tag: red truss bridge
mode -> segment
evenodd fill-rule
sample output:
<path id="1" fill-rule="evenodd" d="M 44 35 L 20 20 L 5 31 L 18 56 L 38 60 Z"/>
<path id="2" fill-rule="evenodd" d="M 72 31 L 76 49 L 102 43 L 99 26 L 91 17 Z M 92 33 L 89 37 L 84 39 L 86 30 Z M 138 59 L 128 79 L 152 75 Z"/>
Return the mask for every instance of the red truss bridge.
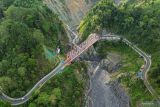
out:
<path id="1" fill-rule="evenodd" d="M 119 36 L 108 34 L 104 36 L 100 36 L 99 34 L 93 33 L 94 34 L 90 34 L 88 38 L 83 42 L 81 44 L 77 46 L 77 45 L 70 51 L 66 54 L 66 59 L 65 61 L 61 61 L 57 67 L 53 69 L 50 73 L 45 76 L 35 84 L 31 90 L 22 97 L 18 98 L 12 98 L 3 93 L 3 89 L 0 88 L 0 99 L 1 99 L 8 102 L 12 105 L 19 105 L 24 103 L 30 99 L 30 98 L 37 89 L 41 88 L 43 84 L 44 84 L 54 76 L 59 73 L 63 71 L 64 68 L 68 65 L 81 54 L 85 51 L 96 42 L 100 40 L 118 40 L 123 39 L 121 40 L 135 51 L 141 56 L 144 58 L 145 63 L 143 73 L 144 76 L 143 77 L 144 83 L 152 95 L 157 97 L 156 94 L 155 90 L 152 87 L 148 81 L 147 76 L 147 74 L 150 68 L 151 64 L 151 57 L 141 50 L 136 46 L 131 43 L 131 42 L 124 38 L 122 38 Z"/>
<path id="2" fill-rule="evenodd" d="M 91 46 L 96 42 L 99 40 L 100 40 L 100 35 L 93 33 L 95 34 L 92 34 L 82 43 L 78 46 L 75 46 L 74 49 L 68 52 L 67 55 L 66 63 L 69 64 L 76 58 Z"/>

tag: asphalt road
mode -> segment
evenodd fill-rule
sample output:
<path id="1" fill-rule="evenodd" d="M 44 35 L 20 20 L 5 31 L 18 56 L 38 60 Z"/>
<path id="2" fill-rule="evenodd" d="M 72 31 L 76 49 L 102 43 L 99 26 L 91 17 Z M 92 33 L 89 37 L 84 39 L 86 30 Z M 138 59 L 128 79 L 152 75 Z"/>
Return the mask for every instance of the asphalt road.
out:
<path id="1" fill-rule="evenodd" d="M 24 96 L 20 98 L 12 98 L 6 95 L 1 91 L 0 92 L 1 95 L 0 96 L 1 99 L 6 101 L 10 103 L 12 104 L 10 105 L 19 105 L 24 103 L 29 100 L 30 97 L 32 96 L 33 92 L 39 88 L 51 78 L 61 71 L 65 66 L 65 62 L 63 61 L 61 61 L 59 65 L 53 70 L 39 81 L 38 81 L 32 89 Z M 150 84 L 149 83 L 147 78 L 147 74 L 150 68 L 151 64 L 151 57 L 141 50 L 126 39 L 123 39 L 124 44 L 125 43 L 135 50 L 139 55 L 143 56 L 143 57 L 145 61 L 145 65 L 143 73 L 144 73 L 144 83 L 152 95 L 157 96 L 156 92 L 154 90 Z M 109 37 L 103 37 L 100 39 L 114 40 L 118 40 L 122 37 L 118 36 L 112 35 L 108 34 L 110 35 L 106 35 Z"/>
<path id="2" fill-rule="evenodd" d="M 63 61 L 61 61 L 57 67 L 48 74 L 35 84 L 33 88 L 24 96 L 20 98 L 12 98 L 8 96 L 2 92 L 1 93 L 0 99 L 1 97 L 1 99 L 10 103 L 12 104 L 10 105 L 19 105 L 24 103 L 29 100 L 29 99 L 32 95 L 37 89 L 41 88 L 41 86 L 54 76 L 60 72 L 61 72 L 61 69 L 62 71 L 65 65 L 65 62 Z"/>
<path id="3" fill-rule="evenodd" d="M 125 42 L 137 52 L 138 54 L 144 58 L 145 63 L 143 71 L 143 77 L 144 83 L 151 94 L 154 95 L 155 92 L 149 83 L 147 77 L 147 73 L 148 73 L 151 66 L 151 56 L 148 55 L 137 47 L 138 46 L 132 45 L 133 44 L 126 39 L 123 39 L 124 43 Z"/>
<path id="4" fill-rule="evenodd" d="M 139 52 L 139 56 L 140 54 L 143 58 L 145 62 L 145 63 L 143 71 L 143 79 L 144 83 L 148 90 L 152 95 L 152 96 L 156 98 L 158 103 L 160 104 L 160 99 L 157 93 L 153 88 L 149 82 L 148 79 L 148 75 L 147 75 L 150 69 L 152 62 L 151 60 L 151 56 L 146 54 L 146 53 L 139 49 L 137 46 L 131 44 L 133 43 L 130 42 L 126 39 L 122 40 L 127 43 L 128 43 L 128 45 L 134 49 L 138 54 Z"/>
<path id="5" fill-rule="evenodd" d="M 148 81 L 148 75 L 147 75 L 150 69 L 152 62 L 151 61 L 151 57 L 152 56 L 148 55 L 140 49 L 135 45 L 134 45 L 129 41 L 126 39 L 124 38 L 121 40 L 135 51 L 141 56 L 142 56 L 145 62 L 143 72 L 143 79 L 144 83 L 148 90 L 153 96 L 154 97 L 156 98 L 159 104 L 160 104 L 160 100 L 159 102 L 160 98 L 158 96 L 158 95 L 154 89 L 153 88 Z M 117 36 L 109 34 L 109 35 L 106 36 L 111 36 L 109 37 L 113 39 L 111 40 L 118 40 L 122 37 L 118 36 Z M 105 37 L 102 37 L 102 39 L 105 39 Z"/>

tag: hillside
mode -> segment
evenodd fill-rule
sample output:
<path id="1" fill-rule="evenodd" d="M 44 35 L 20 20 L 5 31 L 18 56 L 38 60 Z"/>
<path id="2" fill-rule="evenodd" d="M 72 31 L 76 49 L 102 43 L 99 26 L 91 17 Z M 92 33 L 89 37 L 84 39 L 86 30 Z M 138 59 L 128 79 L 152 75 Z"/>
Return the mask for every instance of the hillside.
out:
<path id="1" fill-rule="evenodd" d="M 100 1 L 98 0 L 44 0 L 44 3 L 53 11 L 58 14 L 61 20 L 69 25 L 69 26 L 74 27 L 78 25 L 79 25 L 79 24 L 82 19 L 90 9 L 96 2 L 96 1 Z"/>
<path id="2" fill-rule="evenodd" d="M 23 103 L 18 107 L 82 107 L 85 105 L 95 105 L 92 107 L 111 106 L 115 105 L 120 107 L 126 105 L 133 107 L 144 101 L 154 101 L 160 92 L 160 43 L 160 0 L 115 0 L 104 0 L 98 1 L 100 0 L 0 0 L 0 107 L 9 107 L 13 106 L 7 102 L 15 104 L 19 101 Z M 80 35 L 76 42 L 78 44 L 86 39 L 92 33 L 101 33 L 105 30 L 109 33 L 111 33 L 122 36 L 131 42 L 131 46 L 126 45 L 128 42 L 121 41 L 125 39 L 114 40 L 116 41 L 101 40 L 97 41 L 88 51 L 81 55 L 68 66 L 70 62 L 64 63 L 66 58 L 66 53 L 72 49 L 76 49 L 69 55 L 78 54 L 76 50 L 82 50 L 81 46 L 76 48 L 72 41 L 75 37 L 68 32 L 66 25 L 67 23 L 73 31 L 80 21 L 81 22 L 78 28 Z M 152 96 L 148 89 L 144 84 L 143 77 L 138 77 L 138 74 L 145 64 L 144 55 L 140 55 L 134 47 L 134 44 L 148 54 L 146 56 L 151 63 L 149 55 L 151 55 L 152 65 L 148 75 L 149 81 L 157 93 L 157 96 Z M 47 81 L 45 85 L 40 81 L 38 85 L 36 83 L 53 70 L 55 75 L 53 78 L 47 77 Z M 36 84 L 38 87 L 31 95 L 25 96 Z M 13 98 L 20 98 L 13 101 L 11 101 L 4 97 L 5 94 Z M 64 65 L 58 68 L 57 65 L 62 61 Z M 59 47 L 60 53 L 56 52 Z M 95 6 L 92 5 L 99 1 Z M 8 102 L 3 100 L 3 99 L 7 99 Z M 26 98 L 28 102 L 24 102 Z"/>
<path id="3" fill-rule="evenodd" d="M 14 4 L 13 4 L 8 7 L 3 7 L 7 9 L 3 10 L 4 17 L 1 18 L 0 31 L 1 29 L 0 39 L 1 49 L 0 54 L 1 66 L 1 75 L 5 76 L 3 78 L 2 76 L 0 80 L 2 85 L 5 80 L 9 87 L 11 88 L 2 87 L 7 92 L 16 88 L 17 87 L 22 88 L 20 89 L 25 90 L 24 86 L 25 87 L 29 87 L 30 84 L 34 84 L 34 82 L 38 80 L 38 78 L 42 76 L 51 70 L 52 67 L 50 63 L 45 59 L 44 55 L 43 46 L 50 47 L 55 50 L 57 42 L 56 39 L 58 39 L 58 33 L 61 32 L 65 38 L 65 33 L 61 23 L 58 19 L 58 17 L 54 14 L 50 14 L 51 11 L 50 11 L 45 7 L 42 8 L 42 5 L 36 4 L 36 2 L 31 5 L 29 5 L 30 3 L 23 4 L 23 1 L 15 1 Z M 14 93 L 10 93 L 10 95 L 15 96 L 13 97 L 19 96 L 16 92 Z M 21 92 L 19 92 L 20 95 L 24 93 L 22 90 Z M 25 80 L 35 80 L 33 81 L 23 81 Z M 16 83 L 17 80 L 20 83 Z M 8 5 L 10 4 L 5 4 Z"/>
<path id="4" fill-rule="evenodd" d="M 56 48 L 60 46 L 61 52 L 59 56 L 63 59 L 64 53 L 68 51 L 67 44 L 68 46 L 68 40 L 64 25 L 63 25 L 62 21 L 59 20 L 58 15 L 54 13 L 50 10 L 43 4 L 41 0 L 0 0 L 0 46 L 0 87 L 3 92 L 9 96 L 16 98 L 21 97 L 27 93 L 35 84 L 37 82 L 43 77 L 56 67 L 60 60 L 55 53 Z M 27 106 L 28 107 L 47 106 L 55 106 L 53 105 L 60 106 L 71 107 L 80 106 L 82 101 L 82 95 L 85 82 L 85 78 L 83 82 L 79 76 L 85 77 L 83 70 L 80 69 L 86 66 L 79 68 L 82 64 L 77 65 L 75 64 L 65 69 L 66 72 L 62 75 L 61 73 L 53 79 L 49 81 L 43 89 L 44 90 L 37 90 L 33 96 L 30 101 L 20 107 Z M 7 107 L 10 105 L 5 105 L 4 102 L 0 101 L 0 107 Z M 50 56 L 48 55 L 47 52 L 51 52 L 53 54 Z M 74 97 L 77 97 L 78 100 L 75 101 Z M 79 74 L 80 70 L 83 72 Z M 75 88 L 76 90 L 72 89 Z M 69 102 L 68 97 L 70 100 Z"/>
<path id="5" fill-rule="evenodd" d="M 96 32 L 100 33 L 103 29 L 106 29 L 108 33 L 109 32 L 120 35 L 125 37 L 142 49 L 146 52 L 152 56 L 152 65 L 151 69 L 148 74 L 150 83 L 151 83 L 154 88 L 160 95 L 160 83 L 159 85 L 160 77 L 159 73 L 160 63 L 160 16 L 160 10 L 159 5 L 160 7 L 160 1 L 158 0 L 143 0 L 139 1 L 139 0 L 136 1 L 132 0 L 123 2 L 118 6 L 111 0 L 102 0 L 101 2 L 97 3 L 97 5 L 93 7 L 93 8 L 83 20 L 79 26 L 79 30 L 82 36 L 83 40 L 86 39 L 90 32 Z M 144 89 L 139 89 L 134 93 L 133 97 L 137 97 L 139 99 L 145 95 L 141 95 L 140 90 L 146 90 Z M 133 94 L 132 91 L 131 89 L 131 94 Z"/>

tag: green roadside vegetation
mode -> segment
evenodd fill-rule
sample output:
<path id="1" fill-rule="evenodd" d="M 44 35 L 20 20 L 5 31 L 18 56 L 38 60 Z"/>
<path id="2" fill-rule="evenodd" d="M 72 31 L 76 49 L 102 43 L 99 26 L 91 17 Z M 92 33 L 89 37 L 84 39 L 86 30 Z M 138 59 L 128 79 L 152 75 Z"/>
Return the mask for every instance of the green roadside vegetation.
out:
<path id="1" fill-rule="evenodd" d="M 3 107 L 11 107 L 11 105 L 9 103 L 5 102 L 4 102 L 0 100 L 0 106 Z"/>
<path id="2" fill-rule="evenodd" d="M 152 56 L 152 65 L 149 74 L 148 73 L 150 83 L 156 90 L 159 95 L 160 93 L 160 83 L 159 85 L 160 79 L 160 71 L 159 73 L 160 67 L 160 17 L 159 19 L 160 13 L 160 7 L 159 9 L 160 4 L 160 0 L 135 0 L 137 1 L 131 0 L 126 0 L 118 6 L 114 4 L 115 3 L 111 0 L 102 0 L 93 7 L 88 14 L 81 23 L 79 27 L 79 30 L 82 35 L 82 39 L 86 39 L 89 34 L 95 32 L 100 32 L 104 29 L 107 29 L 108 32 L 111 32 L 125 37 L 142 49 L 144 51 Z M 135 96 L 143 91 L 137 90 L 136 90 L 137 94 L 136 94 L 134 92 L 133 95 L 133 99 L 137 98 Z M 133 82 L 131 81 L 130 85 Z"/>
<path id="3" fill-rule="evenodd" d="M 45 58 L 44 53 L 43 45 L 50 47 L 54 48 L 55 49 L 57 44 L 62 47 L 64 48 L 65 47 L 61 44 L 66 44 L 67 41 L 62 43 L 58 44 L 58 36 L 60 33 L 62 37 L 65 38 L 65 31 L 62 25 L 62 22 L 59 20 L 57 15 L 53 13 L 46 7 L 40 2 L 39 2 L 37 6 L 37 0 L 29 0 L 24 2 L 23 0 L 16 0 L 12 3 L 6 5 L 9 7 L 2 7 L 2 14 L 4 15 L 0 20 L 0 56 L 0 85 L 5 93 L 10 96 L 13 97 L 19 97 L 23 95 L 41 78 L 49 72 L 54 68 L 53 63 L 50 62 Z M 2 4 L 5 4 L 9 2 L 8 1 L 2 0 L 0 5 L 6 6 Z M 30 5 L 31 3 L 32 1 L 32 5 Z"/>
<path id="4" fill-rule="evenodd" d="M 84 97 L 85 93 L 84 91 L 86 87 L 87 77 L 88 79 L 87 72 L 86 74 L 87 69 L 85 63 L 83 62 L 74 62 L 76 63 L 72 63 L 72 65 L 68 66 L 64 69 L 63 73 L 60 73 L 46 83 L 45 86 L 42 87 L 33 94 L 29 101 L 23 104 L 18 106 L 19 107 L 82 107 L 84 104 Z M 0 106 L 5 107 L 10 107 L 12 106 L 8 103 L 1 101 L 0 102 Z"/>
<path id="5" fill-rule="evenodd" d="M 84 63 L 83 62 L 79 62 L 77 63 L 71 63 L 73 64 L 69 66 L 64 69 L 63 73 L 61 73 L 57 75 L 46 83 L 42 88 L 36 91 L 31 99 L 27 103 L 20 106 L 18 107 L 26 107 L 24 106 L 31 107 L 81 107 L 83 106 L 84 96 L 85 93 L 84 92 L 86 84 L 87 79 L 84 78 L 88 78 L 86 74 L 86 67 Z"/>
<path id="6" fill-rule="evenodd" d="M 137 100 L 138 101 L 148 101 L 152 100 L 152 96 L 151 95 L 145 86 L 143 82 L 140 78 L 137 77 L 137 74 L 141 67 L 144 63 L 143 57 L 142 59 L 132 48 L 131 48 L 127 46 L 127 45 L 120 41 L 121 42 L 116 42 L 110 41 L 112 42 L 106 41 L 101 41 L 96 44 L 95 45 L 96 50 L 100 56 L 105 57 L 106 57 L 108 53 L 116 53 L 120 55 L 121 57 L 122 63 L 121 61 L 122 65 L 118 70 L 117 73 L 112 77 L 113 79 L 116 75 L 120 75 L 122 76 L 118 77 L 119 80 L 124 89 L 127 91 L 131 99 L 131 105 L 132 107 L 136 107 Z"/>
<path id="7" fill-rule="evenodd" d="M 122 59 L 122 63 L 123 65 L 120 70 L 121 73 L 131 73 L 136 75 L 135 73 L 139 71 L 141 67 L 144 63 L 144 62 L 143 58 L 139 57 L 139 56 L 133 49 L 129 47 L 121 41 L 122 42 L 107 41 L 109 42 L 105 41 L 99 41 L 101 42 L 97 42 L 99 43 L 94 46 L 99 50 L 96 51 L 100 54 L 99 55 L 103 57 L 107 55 L 107 53 L 112 52 L 110 53 L 114 52 L 113 53 L 115 52 L 119 54 L 120 56 L 121 54 Z"/>
<path id="8" fill-rule="evenodd" d="M 0 86 L 3 92 L 8 95 L 16 98 L 21 97 L 27 93 L 35 84 L 37 82 L 57 66 L 59 59 L 57 62 L 48 60 L 52 57 L 52 53 L 55 58 L 55 49 L 59 46 L 61 50 L 60 57 L 64 57 L 64 53 L 68 52 L 67 48 L 68 38 L 67 38 L 65 29 L 62 22 L 59 20 L 58 16 L 51 11 L 43 4 L 41 0 L 0 0 Z M 73 64 L 65 69 L 63 74 L 59 74 L 53 79 L 48 82 L 41 90 L 37 90 L 34 95 L 30 101 L 20 106 L 21 107 L 54 107 L 80 107 L 82 103 L 83 93 L 85 81 L 85 72 L 81 69 L 86 66 L 83 64 Z M 8 107 L 11 105 L 5 103 L 7 102 L 0 101 L 0 107 Z M 48 56 L 45 55 L 48 51 Z"/>

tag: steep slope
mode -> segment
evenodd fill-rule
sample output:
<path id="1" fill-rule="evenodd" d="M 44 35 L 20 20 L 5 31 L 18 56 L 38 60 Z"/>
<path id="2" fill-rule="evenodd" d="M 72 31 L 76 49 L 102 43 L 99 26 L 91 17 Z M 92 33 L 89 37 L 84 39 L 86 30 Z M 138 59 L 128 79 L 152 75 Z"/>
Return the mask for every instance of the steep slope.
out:
<path id="1" fill-rule="evenodd" d="M 61 50 L 59 57 L 63 58 L 65 51 L 68 51 L 67 47 L 68 41 L 63 23 L 59 20 L 58 16 L 51 11 L 39 0 L 0 0 L 0 46 L 0 90 L 6 94 L 12 97 L 17 98 L 21 97 L 27 93 L 34 85 L 38 81 L 52 70 L 59 63 L 59 59 L 55 53 L 55 49 L 59 46 Z M 60 74 L 45 84 L 45 87 L 41 90 L 38 89 L 32 96 L 31 100 L 20 106 L 23 107 L 38 107 L 42 106 L 44 107 L 48 106 L 75 107 L 80 107 L 83 103 L 83 89 L 85 85 L 85 72 L 83 68 L 86 67 L 82 64 L 75 64 L 65 69 L 65 73 Z M 4 102 L 0 100 L 0 107 L 10 107 L 11 105 Z M 46 58 L 46 54 L 47 52 L 51 52 L 49 53 L 51 60 Z"/>
<path id="2" fill-rule="evenodd" d="M 57 44 L 61 47 L 65 47 L 64 46 L 67 42 L 65 31 L 62 25 L 62 23 L 55 14 L 45 7 L 42 3 L 37 1 L 38 0 L 33 0 L 31 3 L 22 1 L 16 0 L 13 4 L 8 7 L 6 7 L 6 11 L 3 11 L 4 16 L 1 20 L 0 27 L 0 74 L 0 85 L 3 90 L 6 93 L 12 96 L 13 97 L 17 97 L 22 95 L 37 81 L 43 76 L 49 72 L 55 66 L 51 66 L 55 63 L 54 62 L 52 63 L 47 60 L 44 55 L 44 51 L 43 46 L 49 47 L 53 50 L 55 49 Z M 62 37 L 66 39 L 66 41 L 62 40 Z M 62 41 L 59 43 L 60 39 Z M 60 44 L 62 43 L 63 45 Z"/>
<path id="3" fill-rule="evenodd" d="M 1 19 L 0 28 L 0 33 L 1 31 L 0 38 L 0 77 L 0 84 L 5 92 L 15 97 L 24 94 L 26 90 L 25 88 L 28 87 L 32 86 L 36 81 L 40 79 L 41 76 L 43 76 L 50 71 L 51 68 L 53 67 L 49 61 L 47 61 L 44 55 L 44 51 L 43 46 L 49 47 L 54 50 L 55 49 L 58 42 L 57 40 L 61 40 L 60 37 L 61 37 L 65 38 L 65 34 L 64 29 L 61 22 L 56 15 L 49 10 L 36 0 L 36 2 L 33 1 L 32 4 L 29 2 L 23 3 L 23 1 L 16 0 L 15 2 L 6 9 L 6 11 L 3 11 L 4 15 L 5 16 Z M 62 42 L 58 44 L 60 45 L 58 46 L 63 47 L 61 44 Z M 11 90 L 15 90 L 14 92 L 10 92 Z M 63 42 L 65 46 L 66 42 Z M 9 87 L 6 87 L 8 83 Z M 20 87 L 18 88 L 16 90 L 16 87 Z M 67 41 L 67 37 L 66 40 Z"/>
<path id="4" fill-rule="evenodd" d="M 160 95 L 160 89 L 159 91 L 160 83 L 159 85 L 160 78 L 159 74 L 160 56 L 160 23 L 160 17 L 159 19 L 160 14 L 160 10 L 159 8 L 160 4 L 160 0 L 142 0 L 138 1 L 130 0 L 127 2 L 122 3 L 121 5 L 117 6 L 113 3 L 113 0 L 103 0 L 95 6 L 84 19 L 81 23 L 80 26 L 80 33 L 82 34 L 82 38 L 85 39 L 91 31 L 92 32 L 100 32 L 104 29 L 105 29 L 109 32 L 116 33 L 116 34 L 124 36 L 133 42 L 145 51 L 152 56 L 152 65 L 151 69 L 148 74 L 152 85 Z M 142 89 L 138 88 L 140 86 L 137 86 L 137 90 L 133 95 L 134 100 L 140 100 L 145 99 L 144 95 L 141 93 L 146 89 Z M 131 94 L 133 93 L 134 87 L 133 89 L 129 89 Z M 131 81 L 132 82 L 128 84 L 130 84 L 133 82 Z M 132 85 L 133 86 L 137 84 Z"/>
<path id="5" fill-rule="evenodd" d="M 66 23 L 70 25 L 72 27 L 73 27 L 79 24 L 81 20 L 83 17 L 95 3 L 96 1 L 100 1 L 98 0 L 44 0 L 44 3 L 53 11 L 59 15 L 61 20 L 62 20 Z"/>

